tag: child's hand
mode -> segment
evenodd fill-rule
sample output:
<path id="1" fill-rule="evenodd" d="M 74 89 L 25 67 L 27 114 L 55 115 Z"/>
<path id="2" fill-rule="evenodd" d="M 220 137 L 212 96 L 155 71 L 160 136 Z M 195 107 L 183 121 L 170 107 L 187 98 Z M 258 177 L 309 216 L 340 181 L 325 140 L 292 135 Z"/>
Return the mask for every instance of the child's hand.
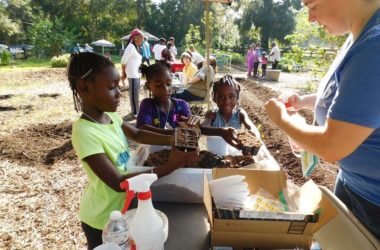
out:
<path id="1" fill-rule="evenodd" d="M 180 125 L 184 125 L 182 124 L 186 123 L 186 125 L 191 126 L 199 126 L 202 119 L 198 116 L 189 116 L 191 117 L 180 116 L 178 119 Z"/>
<path id="2" fill-rule="evenodd" d="M 231 128 L 224 128 L 222 132 L 222 133 L 221 137 L 229 144 L 234 147 L 238 149 L 240 149 L 242 148 L 242 144 L 240 140 L 236 137 L 236 133 L 235 129 Z"/>

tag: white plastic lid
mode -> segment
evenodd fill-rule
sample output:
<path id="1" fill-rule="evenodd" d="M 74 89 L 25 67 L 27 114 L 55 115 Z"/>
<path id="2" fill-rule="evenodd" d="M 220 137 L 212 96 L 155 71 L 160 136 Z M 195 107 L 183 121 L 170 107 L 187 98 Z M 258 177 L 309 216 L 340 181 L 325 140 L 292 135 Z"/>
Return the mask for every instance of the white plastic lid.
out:
<path id="1" fill-rule="evenodd" d="M 113 220 L 119 220 L 121 217 L 121 212 L 119 211 L 112 211 L 110 214 L 110 219 Z"/>
<path id="2" fill-rule="evenodd" d="M 112 242 L 108 243 L 106 243 L 99 246 L 93 249 L 96 250 L 119 250 L 121 249 L 116 243 Z"/>

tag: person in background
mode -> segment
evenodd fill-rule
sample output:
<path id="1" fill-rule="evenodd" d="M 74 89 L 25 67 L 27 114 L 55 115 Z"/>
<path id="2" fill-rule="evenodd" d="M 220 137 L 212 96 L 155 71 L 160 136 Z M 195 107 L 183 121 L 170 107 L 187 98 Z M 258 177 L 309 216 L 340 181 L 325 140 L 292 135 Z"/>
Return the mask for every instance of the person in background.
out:
<path id="1" fill-rule="evenodd" d="M 161 60 L 160 62 L 166 66 L 167 66 L 171 72 L 172 66 L 175 62 L 175 58 L 174 60 L 173 55 L 170 50 L 172 45 L 169 43 L 168 43 L 165 49 L 162 50 L 161 56 Z"/>
<path id="2" fill-rule="evenodd" d="M 197 161 L 197 152 L 182 152 L 173 147 L 167 162 L 144 172 L 132 173 L 128 164 L 131 154 L 127 138 L 143 144 L 170 145 L 173 138 L 169 136 L 157 134 L 152 132 L 138 129 L 123 121 L 120 115 L 115 112 L 120 102 L 121 93 L 119 88 L 120 76 L 113 63 L 104 57 L 93 53 L 85 52 L 72 55 L 68 67 L 67 76 L 73 93 L 75 109 L 83 113 L 73 125 L 71 141 L 74 149 L 80 161 L 88 180 L 81 196 L 79 215 L 81 226 L 87 240 L 88 249 L 93 249 L 102 244 L 102 231 L 108 221 L 110 213 L 115 210 L 120 211 L 123 207 L 126 194 L 120 187 L 120 183 L 126 179 L 142 173 L 155 173 L 160 178 L 185 165 Z"/>
<path id="3" fill-rule="evenodd" d="M 86 43 L 84 49 L 85 52 L 93 52 L 93 48 L 91 46 Z"/>
<path id="4" fill-rule="evenodd" d="M 272 67 L 272 69 L 277 69 L 278 64 L 281 58 L 280 55 L 280 51 L 275 42 L 272 42 L 271 45 L 271 51 L 269 57 L 270 55 L 270 61 L 272 61 L 273 62 Z"/>
<path id="5" fill-rule="evenodd" d="M 246 57 L 247 74 L 247 77 L 252 77 L 252 73 L 254 62 L 254 54 L 256 53 L 255 50 L 255 45 L 250 45 L 247 52 Z"/>
<path id="6" fill-rule="evenodd" d="M 267 52 L 266 54 L 266 52 L 262 52 L 261 62 L 262 72 L 262 78 L 260 79 L 264 80 L 266 77 L 266 70 L 268 62 Z"/>
<path id="7" fill-rule="evenodd" d="M 198 69 L 197 68 L 192 62 L 192 58 L 190 54 L 186 52 L 184 52 L 181 56 L 181 62 L 185 65 L 183 69 L 183 76 L 182 80 L 184 84 L 188 84 L 187 83 L 196 73 Z"/>
<path id="8" fill-rule="evenodd" d="M 256 45 L 256 49 L 255 49 L 258 53 L 259 58 L 263 57 L 262 56 L 262 54 L 263 50 L 261 46 L 261 42 L 257 42 Z"/>
<path id="9" fill-rule="evenodd" d="M 151 51 L 150 45 L 148 41 L 147 37 L 144 36 L 144 41 L 141 47 L 142 57 L 142 63 L 143 65 L 145 61 L 149 67 L 150 63 Z"/>
<path id="10" fill-rule="evenodd" d="M 162 58 L 162 52 L 166 47 L 165 42 L 166 44 L 166 39 L 162 38 L 160 38 L 159 41 L 159 43 L 155 44 L 152 50 L 154 54 L 155 62 L 159 64 Z"/>
<path id="11" fill-rule="evenodd" d="M 380 241 L 380 109 L 375 107 L 380 107 L 380 60 L 379 56 L 380 50 L 380 0 L 302 0 L 309 11 L 309 21 L 317 22 L 331 34 L 340 35 L 350 32 L 348 37 L 326 75 L 319 84 L 317 93 L 313 94 L 300 96 L 296 94 L 289 97 L 288 103 L 297 110 L 308 109 L 314 109 L 316 125 L 295 124 L 288 113 L 284 104 L 275 99 L 269 100 L 265 106 L 269 118 L 294 141 L 305 150 L 318 156 L 324 160 L 331 162 L 338 162 L 340 169 L 337 178 L 334 193 L 373 235 Z"/>
<path id="12" fill-rule="evenodd" d="M 205 61 L 205 58 L 195 50 L 195 46 L 194 45 L 190 45 L 189 48 L 190 51 L 192 56 L 192 62 L 196 65 Z"/>
<path id="13" fill-rule="evenodd" d="M 199 69 L 192 79 L 187 82 L 185 89 L 181 92 L 171 95 L 175 98 L 182 99 L 186 101 L 202 101 L 206 98 L 207 94 L 207 83 L 210 87 L 215 78 L 216 66 L 216 62 L 215 58 L 211 57 L 210 62 L 208 73 L 208 78 L 206 73 L 207 69 L 206 64 L 203 65 L 201 69 Z"/>
<path id="14" fill-rule="evenodd" d="M 169 43 L 171 44 L 170 51 L 172 53 L 174 60 L 177 55 L 177 49 L 175 45 L 175 39 L 174 37 L 170 37 L 168 40 L 168 44 Z"/>
<path id="15" fill-rule="evenodd" d="M 258 78 L 259 77 L 258 72 L 259 65 L 261 61 L 261 56 L 260 58 L 261 51 L 260 53 L 261 49 L 262 48 L 257 48 L 256 45 L 254 50 L 255 52 L 253 56 L 253 76 L 254 78 Z"/>
<path id="16" fill-rule="evenodd" d="M 130 100 L 131 112 L 127 117 L 129 119 L 135 118 L 137 116 L 139 105 L 140 78 L 139 69 L 142 61 L 142 57 L 140 53 L 140 47 L 143 42 L 143 33 L 138 29 L 134 29 L 131 33 L 130 38 L 130 42 L 125 50 L 121 60 L 122 72 L 122 81 L 125 86 L 124 80 L 128 77 L 129 89 L 129 96 Z"/>
<path id="17" fill-rule="evenodd" d="M 73 53 L 77 54 L 83 52 L 83 48 L 79 46 L 81 45 L 78 43 L 77 43 L 75 47 L 73 49 Z"/>

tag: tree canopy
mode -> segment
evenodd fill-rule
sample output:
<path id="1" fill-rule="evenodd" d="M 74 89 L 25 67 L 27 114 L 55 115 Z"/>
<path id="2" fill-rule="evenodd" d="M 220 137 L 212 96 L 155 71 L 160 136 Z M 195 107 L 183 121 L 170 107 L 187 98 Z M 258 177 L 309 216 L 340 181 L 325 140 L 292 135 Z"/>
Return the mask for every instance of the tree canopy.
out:
<path id="1" fill-rule="evenodd" d="M 66 46 L 78 43 L 82 44 L 101 39 L 106 39 L 118 45 L 122 42 L 119 40 L 137 26 L 159 37 L 175 37 L 177 46 L 194 43 L 202 45 L 198 38 L 204 39 L 204 17 L 205 11 L 204 2 L 199 0 L 165 0 L 160 2 L 149 0 L 30 0 L 0 0 L 0 42 L 10 44 L 20 44 L 31 43 L 50 55 L 58 53 Z M 269 39 L 277 39 L 283 42 L 285 36 L 293 32 L 295 25 L 294 17 L 296 12 L 301 6 L 300 0 L 236 0 L 232 6 L 213 3 L 211 7 L 211 31 L 212 47 L 218 49 L 239 51 L 254 40 L 261 39 L 265 45 Z M 195 41 L 191 40 L 195 33 Z"/>

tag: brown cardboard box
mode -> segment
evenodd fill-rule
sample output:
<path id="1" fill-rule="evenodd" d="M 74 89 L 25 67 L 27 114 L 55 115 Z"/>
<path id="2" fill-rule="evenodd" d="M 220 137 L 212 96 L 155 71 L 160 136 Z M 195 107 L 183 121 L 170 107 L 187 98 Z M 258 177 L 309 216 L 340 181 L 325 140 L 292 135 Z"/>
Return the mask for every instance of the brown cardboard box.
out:
<path id="1" fill-rule="evenodd" d="M 297 247 L 305 249 L 309 249 L 312 239 L 314 233 L 337 214 L 336 210 L 328 199 L 312 181 L 307 183 L 301 187 L 300 194 L 300 204 L 298 213 L 293 213 L 287 212 L 278 214 L 278 218 L 272 219 L 227 220 L 214 218 L 211 195 L 209 188 L 207 176 L 204 179 L 204 203 L 210 220 L 211 242 L 211 246 L 232 246 L 234 250 L 246 248 L 274 249 L 275 248 L 293 248 Z M 234 169 L 213 169 L 213 179 L 216 179 L 232 175 L 244 175 L 250 191 L 250 193 L 256 193 L 259 188 L 263 188 L 274 196 L 278 198 L 278 192 L 286 187 L 286 178 L 285 173 L 281 171 Z M 317 212 L 319 213 L 318 222 L 310 222 L 307 220 Z M 278 219 L 287 217 L 286 220 Z"/>

